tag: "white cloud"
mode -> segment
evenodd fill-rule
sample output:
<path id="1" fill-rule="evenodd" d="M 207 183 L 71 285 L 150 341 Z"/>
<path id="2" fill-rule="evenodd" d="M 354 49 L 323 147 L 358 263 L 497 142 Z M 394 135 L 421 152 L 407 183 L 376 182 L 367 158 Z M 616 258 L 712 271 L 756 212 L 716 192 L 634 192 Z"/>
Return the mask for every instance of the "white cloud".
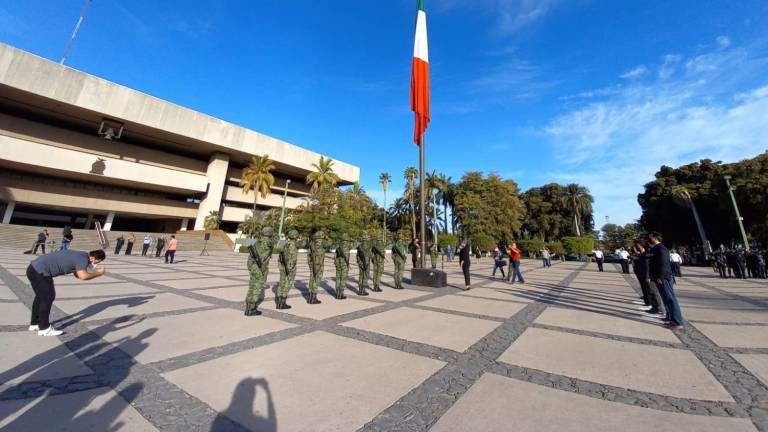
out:
<path id="1" fill-rule="evenodd" d="M 494 31 L 499 34 L 504 35 L 516 32 L 527 26 L 531 25 L 542 18 L 563 0 L 475 0 L 471 1 L 461 0 L 442 0 L 444 1 L 434 3 L 438 10 L 448 10 L 456 8 L 471 8 L 486 13 L 491 14 L 496 17 L 496 21 Z"/>
<path id="2" fill-rule="evenodd" d="M 731 44 L 731 39 L 727 36 L 722 36 L 716 37 L 716 41 L 719 47 L 724 48 L 728 48 Z"/>
<path id="3" fill-rule="evenodd" d="M 723 50 L 688 59 L 676 55 L 666 56 L 660 70 L 669 70 L 652 83 L 631 83 L 617 91 L 616 87 L 598 100 L 592 100 L 556 118 L 545 128 L 545 132 L 552 140 L 565 166 L 563 171 L 550 174 L 561 181 L 574 181 L 589 186 L 596 199 L 596 220 L 599 225 L 607 214 L 613 222 L 626 223 L 640 216 L 640 210 L 635 198 L 662 164 L 676 166 L 706 158 L 725 161 L 733 161 L 755 156 L 768 147 L 768 81 L 764 74 L 768 61 L 765 57 L 748 53 L 744 50 Z M 673 67 L 685 63 L 685 68 Z"/>
<path id="4" fill-rule="evenodd" d="M 647 74 L 648 70 L 645 65 L 640 65 L 633 69 L 628 71 L 621 75 L 620 74 L 620 78 L 628 79 L 632 79 L 641 77 Z"/>

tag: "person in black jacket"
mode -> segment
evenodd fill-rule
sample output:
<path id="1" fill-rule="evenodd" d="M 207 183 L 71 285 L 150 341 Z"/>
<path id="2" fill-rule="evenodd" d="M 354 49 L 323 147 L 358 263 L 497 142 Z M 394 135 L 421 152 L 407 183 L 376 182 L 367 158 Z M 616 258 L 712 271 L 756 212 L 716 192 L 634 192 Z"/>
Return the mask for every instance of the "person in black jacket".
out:
<path id="1" fill-rule="evenodd" d="M 633 268 L 643 293 L 643 298 L 646 306 L 650 308 L 646 313 L 653 315 L 661 315 L 664 307 L 662 299 L 656 286 L 650 283 L 650 277 L 649 256 L 646 250 L 646 245 L 641 242 L 637 242 L 634 248 L 635 253 L 635 257 L 633 261 Z"/>
<path id="2" fill-rule="evenodd" d="M 668 250 L 661 242 L 663 237 L 657 232 L 652 232 L 648 234 L 648 240 L 652 247 L 648 253 L 649 259 L 649 272 L 650 278 L 654 283 L 661 294 L 667 311 L 666 324 L 670 329 L 675 330 L 683 329 L 683 320 L 678 301 L 674 292 L 673 285 L 673 277 L 670 262 L 670 255 Z"/>
<path id="3" fill-rule="evenodd" d="M 462 269 L 464 276 L 465 282 L 465 286 L 464 290 L 470 290 L 470 269 L 471 259 L 470 246 L 467 241 L 462 241 L 459 252 L 459 263 Z"/>

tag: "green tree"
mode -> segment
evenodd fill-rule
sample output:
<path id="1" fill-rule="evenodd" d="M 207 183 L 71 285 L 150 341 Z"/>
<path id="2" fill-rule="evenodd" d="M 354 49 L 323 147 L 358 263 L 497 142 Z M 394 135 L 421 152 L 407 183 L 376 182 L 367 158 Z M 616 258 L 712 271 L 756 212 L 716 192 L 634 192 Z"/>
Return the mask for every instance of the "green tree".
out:
<path id="1" fill-rule="evenodd" d="M 565 249 L 568 253 L 580 255 L 586 255 L 590 253 L 594 250 L 594 239 L 590 237 L 577 237 L 565 237 L 562 239 L 562 243 Z"/>
<path id="2" fill-rule="evenodd" d="M 582 221 L 582 216 L 592 212 L 592 204 L 594 201 L 587 188 L 574 183 L 566 185 L 563 198 L 567 206 L 574 214 L 577 236 L 585 233 Z"/>
<path id="3" fill-rule="evenodd" d="M 257 217 L 257 202 L 260 195 L 262 199 L 266 198 L 274 184 L 274 177 L 270 172 L 275 168 L 268 155 L 264 154 L 263 156 L 253 156 L 249 165 L 243 171 L 240 179 L 240 183 L 244 194 L 248 194 L 252 189 L 254 192 L 253 217 Z"/>
<path id="4" fill-rule="evenodd" d="M 220 225 L 220 217 L 218 211 L 210 211 L 208 215 L 204 218 L 204 222 L 203 226 L 205 230 L 218 230 Z"/>
<path id="5" fill-rule="evenodd" d="M 463 176 L 462 180 L 456 186 L 454 199 L 455 203 L 454 211 L 464 235 L 475 240 L 479 234 L 493 239 L 493 243 L 508 242 L 520 233 L 524 212 L 524 208 L 518 197 L 519 190 L 517 185 L 513 180 L 503 179 L 496 174 L 490 174 L 486 177 L 480 172 L 469 172 Z"/>
<path id="6" fill-rule="evenodd" d="M 307 174 L 306 179 L 307 184 L 311 185 L 311 192 L 313 196 L 317 197 L 318 193 L 334 187 L 340 182 L 340 178 L 333 170 L 334 161 L 330 158 L 326 158 L 321 156 L 318 162 L 312 164 L 313 171 Z"/>

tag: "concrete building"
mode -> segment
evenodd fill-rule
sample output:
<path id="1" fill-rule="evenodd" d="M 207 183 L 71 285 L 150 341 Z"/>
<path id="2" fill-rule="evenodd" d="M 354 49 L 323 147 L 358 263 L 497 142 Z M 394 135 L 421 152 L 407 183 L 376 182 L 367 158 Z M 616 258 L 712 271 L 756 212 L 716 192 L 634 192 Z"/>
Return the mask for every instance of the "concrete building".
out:
<path id="1" fill-rule="evenodd" d="M 238 223 L 252 212 L 254 193 L 244 194 L 239 184 L 240 174 L 253 155 L 267 154 L 274 162 L 275 183 L 271 195 L 258 201 L 261 209 L 282 206 L 284 188 L 288 183 L 287 208 L 296 208 L 310 192 L 304 180 L 321 155 L 311 151 L 87 74 L 0 43 L 0 214 L 4 223 L 90 228 L 93 220 L 101 220 L 106 229 L 166 232 L 202 228 L 204 217 L 214 210 L 220 211 L 223 230 L 234 232 Z M 337 160 L 333 168 L 346 185 L 359 179 L 359 168 Z"/>

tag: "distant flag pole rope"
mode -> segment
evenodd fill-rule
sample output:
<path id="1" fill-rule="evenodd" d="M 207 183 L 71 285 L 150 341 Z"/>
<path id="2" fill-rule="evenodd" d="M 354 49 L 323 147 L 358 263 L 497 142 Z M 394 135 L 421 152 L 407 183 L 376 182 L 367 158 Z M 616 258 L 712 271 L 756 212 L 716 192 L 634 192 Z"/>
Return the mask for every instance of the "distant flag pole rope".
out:
<path id="1" fill-rule="evenodd" d="M 64 52 L 60 61 L 60 64 L 64 64 L 68 57 L 77 36 L 80 28 L 87 14 L 93 0 L 84 0 L 83 6 L 81 10 L 80 16 L 75 26 L 72 34 L 68 42 Z"/>
<path id="2" fill-rule="evenodd" d="M 427 24 L 425 4 L 425 0 L 417 0 L 417 11 L 411 83 L 410 100 L 411 109 L 415 115 L 414 141 L 419 147 L 419 171 L 420 193 L 420 267 L 425 268 L 425 257 L 427 249 L 426 238 L 425 185 L 425 144 L 424 135 L 430 121 L 430 98 Z"/>

